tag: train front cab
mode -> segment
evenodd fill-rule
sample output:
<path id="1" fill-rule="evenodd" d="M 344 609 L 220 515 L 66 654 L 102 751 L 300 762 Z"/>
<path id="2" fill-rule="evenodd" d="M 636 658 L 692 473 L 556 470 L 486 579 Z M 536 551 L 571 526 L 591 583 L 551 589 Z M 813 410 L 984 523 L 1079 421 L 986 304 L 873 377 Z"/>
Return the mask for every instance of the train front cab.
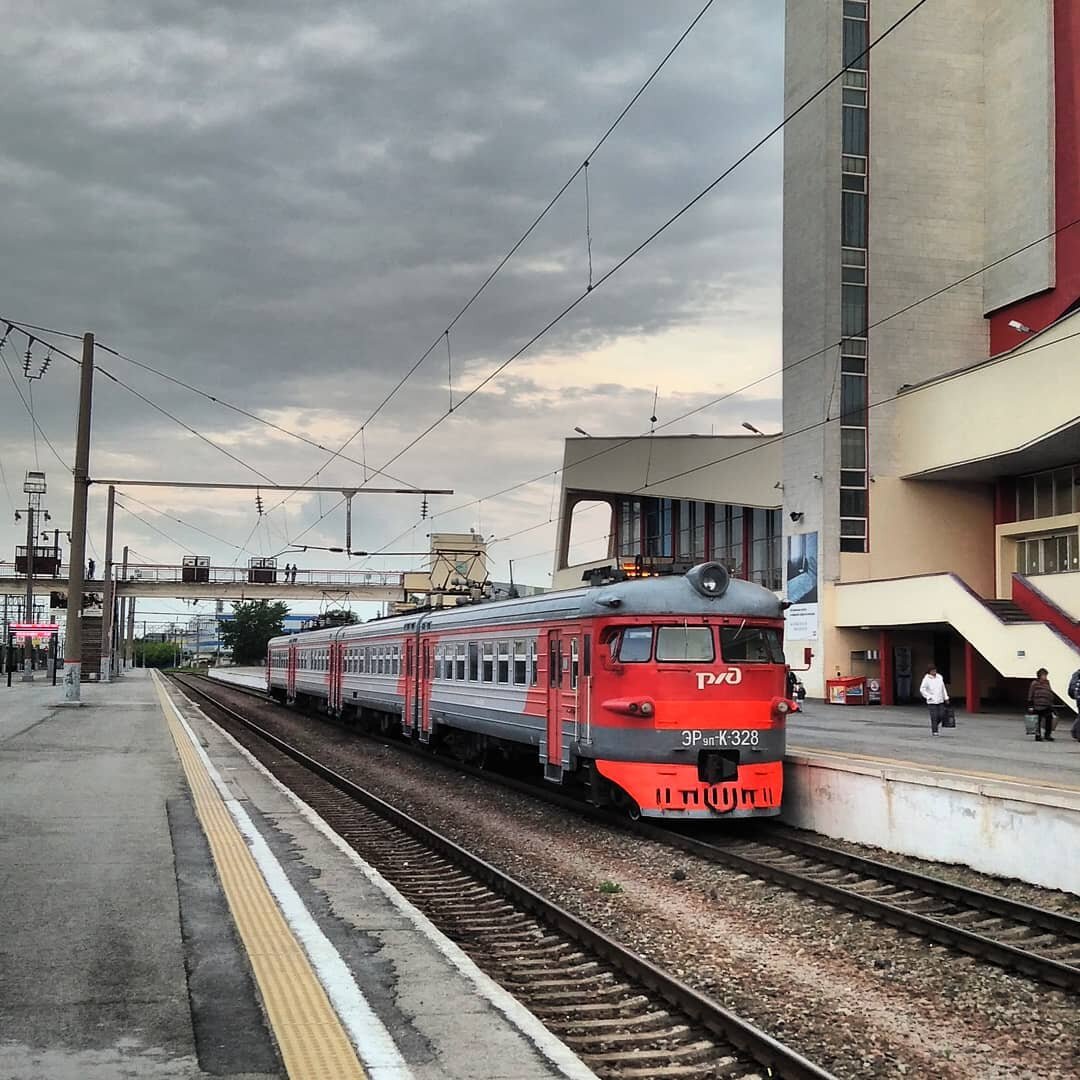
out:
<path id="1" fill-rule="evenodd" d="M 592 733 L 595 770 L 613 790 L 613 800 L 646 817 L 706 818 L 771 816 L 780 813 L 787 711 L 785 663 L 782 648 L 782 620 L 733 616 L 653 617 L 607 620 L 597 626 L 598 648 L 592 683 Z"/>

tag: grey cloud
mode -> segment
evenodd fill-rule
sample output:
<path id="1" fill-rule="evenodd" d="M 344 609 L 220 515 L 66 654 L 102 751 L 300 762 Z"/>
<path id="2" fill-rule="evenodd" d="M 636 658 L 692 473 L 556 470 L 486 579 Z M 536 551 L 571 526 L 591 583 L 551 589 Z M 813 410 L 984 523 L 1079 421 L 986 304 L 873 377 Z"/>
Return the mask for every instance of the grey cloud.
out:
<path id="1" fill-rule="evenodd" d="M 21 3 L 0 46 L 7 79 L 0 105 L 0 179 L 7 191 L 3 309 L 15 317 L 97 331 L 100 340 L 252 409 L 325 406 L 358 422 L 431 341 L 586 152 L 700 5 L 557 2 L 307 5 L 278 3 Z M 590 165 L 594 276 L 601 275 L 680 204 L 694 194 L 780 116 L 781 6 L 745 1 L 716 5 Z M 740 311 L 767 336 L 777 319 L 744 291 L 779 293 L 779 146 L 756 157 L 562 324 L 544 347 L 586 350 L 625 334 L 654 335 L 721 310 Z M 451 342 L 462 387 L 508 355 L 585 286 L 584 192 L 580 179 L 453 333 Z M 99 380 L 96 452 L 142 455 L 146 470 L 175 464 L 245 481 L 245 472 L 167 425 L 123 392 Z M 372 457 L 392 454 L 440 412 L 445 394 L 445 357 L 436 354 L 370 432 Z M 498 404 L 509 423 L 528 420 L 530 446 L 499 448 L 507 469 L 558 458 L 561 415 L 537 416 L 527 388 L 503 376 Z M 199 428 L 236 432 L 247 425 L 108 356 L 104 365 Z M 474 489 L 467 445 L 447 456 L 454 432 L 482 422 L 457 418 L 401 464 L 412 480 L 437 471 L 456 487 Z M 53 383 L 40 388 L 40 417 L 66 456 L 70 451 L 75 372 L 54 370 Z M 252 433 L 247 447 L 277 479 L 299 480 L 319 463 L 318 453 Z M 27 462 L 23 416 L 0 371 L 0 453 L 17 487 Z M 725 383 L 722 371 L 702 371 L 703 398 Z"/>

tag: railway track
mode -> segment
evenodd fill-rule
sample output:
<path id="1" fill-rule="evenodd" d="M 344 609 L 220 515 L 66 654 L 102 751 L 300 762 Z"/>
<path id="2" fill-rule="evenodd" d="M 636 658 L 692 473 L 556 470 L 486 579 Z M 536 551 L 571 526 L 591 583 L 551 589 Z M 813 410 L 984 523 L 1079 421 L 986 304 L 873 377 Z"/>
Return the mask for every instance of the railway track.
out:
<path id="1" fill-rule="evenodd" d="M 471 956 L 477 964 L 535 1014 L 605 1080 L 638 1080 L 689 1077 L 699 1078 L 830 1080 L 831 1074 L 483 860 L 325 766 L 214 697 L 201 679 L 173 676 L 188 693 L 209 704 L 212 715 L 432 921 Z"/>
<path id="2" fill-rule="evenodd" d="M 1080 920 L 1043 909 L 807 841 L 792 834 L 783 827 L 759 827 L 748 837 L 703 839 L 673 827 L 635 822 L 589 806 L 558 791 L 454 763 L 443 762 L 452 768 L 526 792 L 536 797 L 680 850 L 686 853 L 781 886 L 1070 992 L 1080 992 Z M 269 696 L 241 687 L 239 691 L 270 701 Z"/>

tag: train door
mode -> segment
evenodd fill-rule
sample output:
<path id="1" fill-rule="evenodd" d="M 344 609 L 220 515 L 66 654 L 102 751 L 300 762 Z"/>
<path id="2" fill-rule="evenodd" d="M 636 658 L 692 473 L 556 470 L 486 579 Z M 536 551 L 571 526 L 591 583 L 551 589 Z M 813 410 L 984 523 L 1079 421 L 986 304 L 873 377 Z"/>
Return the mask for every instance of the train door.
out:
<path id="1" fill-rule="evenodd" d="M 406 734 L 410 734 L 416 724 L 417 704 L 416 639 L 410 636 L 405 639 L 404 646 L 404 678 L 402 726 Z"/>
<path id="2" fill-rule="evenodd" d="M 421 734 L 421 741 L 426 743 L 430 740 L 431 732 L 432 657 L 432 646 L 429 640 L 424 640 L 420 646 L 420 661 L 418 666 L 417 683 L 419 700 L 418 704 Z"/>
<path id="3" fill-rule="evenodd" d="M 548 701 L 545 766 L 545 778 L 556 780 L 561 779 L 562 769 L 569 764 L 568 754 L 564 756 L 563 731 L 569 725 L 577 726 L 578 683 L 580 658 L 579 651 L 580 643 L 577 633 L 565 635 L 561 631 L 553 630 L 548 633 Z"/>
<path id="4" fill-rule="evenodd" d="M 296 694 L 297 647 L 295 641 L 289 643 L 288 649 L 286 683 L 287 685 L 287 700 L 291 702 L 295 700 Z"/>

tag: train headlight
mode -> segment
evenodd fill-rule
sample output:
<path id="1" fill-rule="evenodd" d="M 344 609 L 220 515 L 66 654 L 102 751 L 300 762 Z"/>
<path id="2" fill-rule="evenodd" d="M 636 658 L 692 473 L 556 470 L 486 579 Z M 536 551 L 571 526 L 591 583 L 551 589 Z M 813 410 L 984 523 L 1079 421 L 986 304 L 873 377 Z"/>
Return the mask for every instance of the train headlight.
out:
<path id="1" fill-rule="evenodd" d="M 709 598 L 718 598 L 723 596 L 727 590 L 730 583 L 730 574 L 724 566 L 718 563 L 712 562 L 702 564 L 693 568 L 687 573 L 687 577 L 696 590 L 702 595 Z"/>
<path id="2" fill-rule="evenodd" d="M 790 710 L 790 706 L 788 702 L 782 700 L 776 704 L 775 711 L 781 715 L 787 714 Z"/>
<path id="3" fill-rule="evenodd" d="M 646 701 L 640 704 L 640 714 L 644 717 L 652 716 L 654 711 L 652 703 Z"/>

